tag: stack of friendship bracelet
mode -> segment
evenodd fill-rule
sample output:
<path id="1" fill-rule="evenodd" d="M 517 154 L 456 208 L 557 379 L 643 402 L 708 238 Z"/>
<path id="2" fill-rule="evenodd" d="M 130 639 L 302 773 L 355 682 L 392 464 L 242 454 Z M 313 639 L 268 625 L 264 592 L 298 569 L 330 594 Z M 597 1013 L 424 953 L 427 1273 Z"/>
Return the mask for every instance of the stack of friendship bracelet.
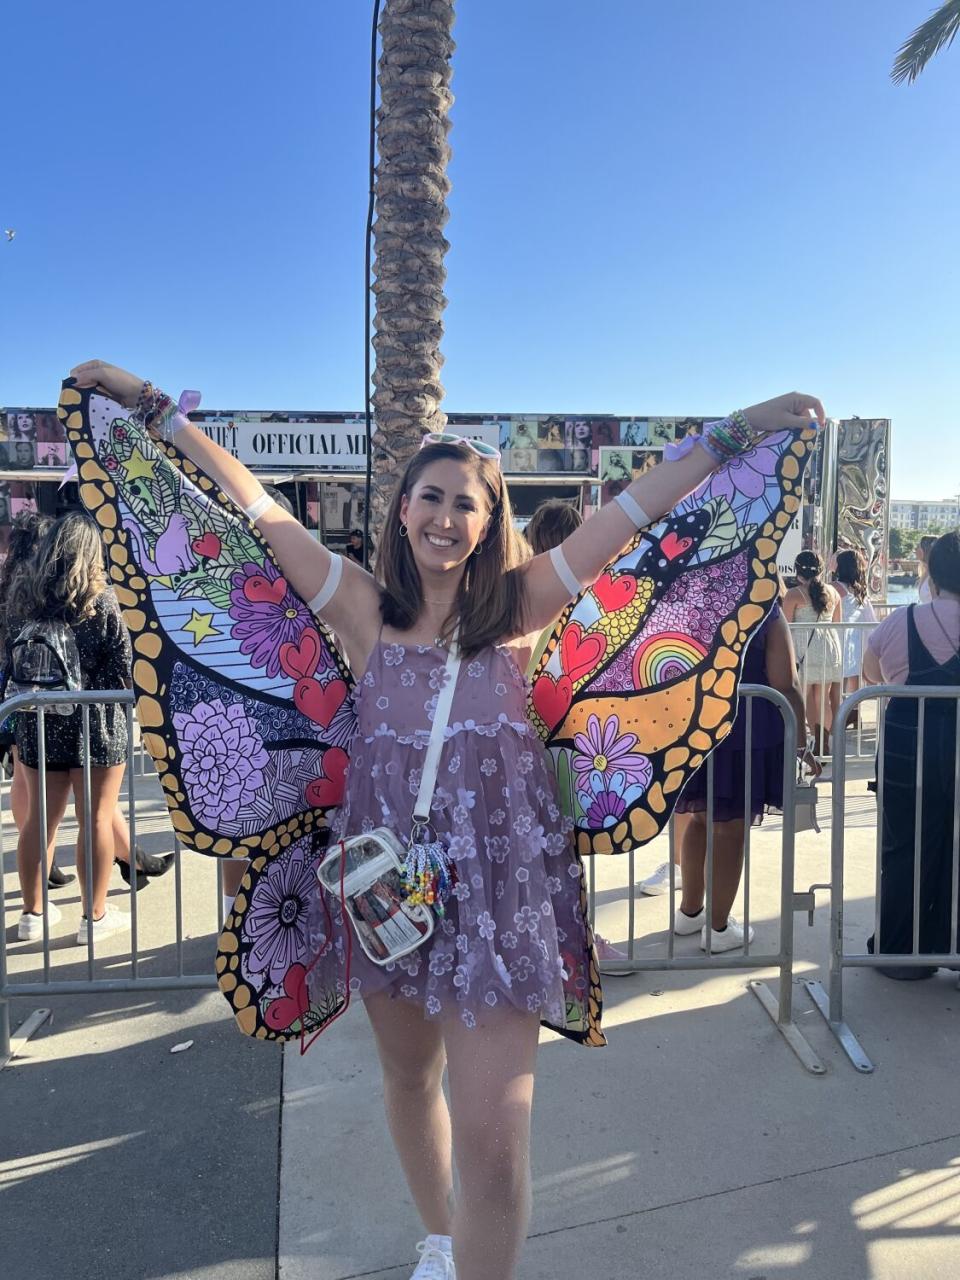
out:
<path id="1" fill-rule="evenodd" d="M 184 391 L 176 404 L 167 393 L 156 388 L 147 380 L 141 387 L 133 414 L 154 436 L 167 441 L 172 440 L 177 433 L 190 423 L 187 415 L 199 405 L 201 397 L 198 391 Z"/>
<path id="2" fill-rule="evenodd" d="M 198 391 L 185 390 L 176 404 L 167 393 L 156 388 L 146 380 L 141 387 L 133 414 L 155 438 L 171 441 L 180 430 L 191 424 L 187 415 L 199 405 L 202 396 Z M 254 523 L 268 510 L 275 505 L 275 500 L 261 488 L 259 493 L 249 505 L 239 504 L 245 515 Z"/>
<path id="3" fill-rule="evenodd" d="M 754 445 L 756 435 L 742 410 L 735 410 L 726 418 L 705 424 L 702 435 L 689 434 L 681 442 L 665 445 L 664 458 L 669 461 L 675 461 L 691 452 L 695 445 L 700 445 L 716 463 L 721 465 Z"/>

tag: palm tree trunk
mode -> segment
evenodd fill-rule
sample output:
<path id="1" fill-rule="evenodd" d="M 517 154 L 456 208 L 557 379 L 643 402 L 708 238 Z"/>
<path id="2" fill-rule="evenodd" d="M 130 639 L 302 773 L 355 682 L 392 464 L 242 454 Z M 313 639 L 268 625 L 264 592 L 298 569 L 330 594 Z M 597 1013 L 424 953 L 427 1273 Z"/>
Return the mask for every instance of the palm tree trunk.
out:
<path id="1" fill-rule="evenodd" d="M 380 21 L 381 51 L 378 74 L 381 102 L 377 119 L 378 164 L 377 168 L 374 276 L 376 368 L 373 375 L 375 424 L 371 533 L 378 539 L 394 482 L 426 430 L 444 430 L 447 416 L 439 408 L 445 392 L 438 378 L 443 360 L 439 350 L 443 329 L 442 316 L 446 305 L 444 256 L 449 246 L 442 232 L 448 216 L 446 197 L 450 187 L 446 171 L 451 152 L 447 139 L 450 125 L 454 0 L 387 0 Z"/>

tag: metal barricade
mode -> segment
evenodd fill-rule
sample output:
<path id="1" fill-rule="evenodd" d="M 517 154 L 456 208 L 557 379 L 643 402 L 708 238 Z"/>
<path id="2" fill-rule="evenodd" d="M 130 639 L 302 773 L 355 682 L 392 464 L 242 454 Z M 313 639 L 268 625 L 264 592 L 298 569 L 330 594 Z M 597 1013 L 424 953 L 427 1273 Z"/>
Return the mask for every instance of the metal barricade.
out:
<path id="1" fill-rule="evenodd" d="M 818 981 L 805 981 L 806 989 L 855 1068 L 867 1074 L 875 1069 L 844 1018 L 843 981 L 845 970 L 852 967 L 909 969 L 931 967 L 960 968 L 958 945 L 958 910 L 960 906 L 960 689 L 956 686 L 879 685 L 857 690 L 841 706 L 837 718 L 843 730 L 852 711 L 871 699 L 877 703 L 878 740 L 876 785 L 878 810 L 877 825 L 873 951 L 846 952 L 844 942 L 845 824 L 847 761 L 843 755 L 836 756 L 833 766 L 831 881 L 826 887 L 831 891 L 830 940 L 828 990 Z M 881 928 L 882 874 L 884 855 L 885 753 L 888 709 L 891 698 L 917 703 L 915 782 L 916 790 L 913 815 L 912 948 L 909 952 L 884 952 Z M 930 702 L 953 702 L 952 723 L 955 744 L 954 759 L 941 760 L 941 766 L 953 780 L 952 837 L 950 853 L 950 909 L 949 950 L 932 953 L 920 951 L 922 897 L 929 878 L 922 873 L 938 855 L 937 848 L 924 847 L 925 730 L 930 714 Z"/>
<path id="2" fill-rule="evenodd" d="M 37 713 L 39 840 L 40 880 L 42 888 L 42 976 L 22 982 L 10 973 L 5 926 L 0 932 L 0 1068 L 17 1052 L 18 1047 L 49 1017 L 49 1009 L 38 1009 L 19 1027 L 15 1041 L 11 1037 L 9 1002 L 12 997 L 82 994 L 101 992 L 216 989 L 212 955 L 204 972 L 185 973 L 184 952 L 183 885 L 180 842 L 173 836 L 175 916 L 175 974 L 153 977 L 140 973 L 139 912 L 136 885 L 137 809 L 138 787 L 147 775 L 141 742 L 134 735 L 133 692 L 92 690 L 18 695 L 0 704 L 0 720 L 12 714 Z M 49 896 L 45 860 L 49 831 L 46 752 L 47 720 L 53 713 L 45 708 L 70 702 L 81 709 L 83 742 L 89 743 L 91 705 L 118 704 L 125 707 L 128 739 L 126 770 L 127 821 L 131 853 L 129 957 L 110 955 L 110 969 L 129 964 L 128 976 L 95 976 L 96 946 L 93 929 L 88 929 L 85 978 L 57 979 L 51 964 Z M 93 836 L 91 822 L 92 787 L 89 752 L 85 752 L 82 779 L 83 810 L 86 817 L 82 855 L 85 884 L 93 885 Z M 217 925 L 222 928 L 222 863 L 217 860 Z M 4 876 L 3 907 L 6 920 L 7 894 Z M 0 830 L 2 834 L 2 801 L 0 797 Z M 81 911 L 88 911 L 81 895 Z M 0 857 L 4 854 L 0 833 Z"/>
<path id="3" fill-rule="evenodd" d="M 745 714 L 745 756 L 747 764 L 744 792 L 744 813 L 750 813 L 752 779 L 750 770 L 754 699 L 766 700 L 776 708 L 784 722 L 783 818 L 779 897 L 779 947 L 775 950 L 755 950 L 749 942 L 750 920 L 751 825 L 748 818 L 744 826 L 744 893 L 744 947 L 737 954 L 712 952 L 712 930 L 707 929 L 704 955 L 676 954 L 676 926 L 674 826 L 671 820 L 669 839 L 669 914 L 666 954 L 642 958 L 637 955 L 635 849 L 625 855 L 629 882 L 625 890 L 628 921 L 627 956 L 626 960 L 602 960 L 601 967 L 606 974 L 654 971 L 779 969 L 779 991 L 776 997 L 763 981 L 751 980 L 748 985 L 804 1067 L 813 1074 L 824 1074 L 826 1069 L 793 1021 L 794 889 L 795 819 L 797 789 L 796 716 L 784 695 L 767 686 L 744 684 L 740 688 L 740 714 Z M 706 761 L 706 798 L 705 919 L 709 927 L 714 899 L 714 754 Z M 588 898 L 592 922 L 596 914 L 596 857 L 588 861 Z"/>
<path id="4" fill-rule="evenodd" d="M 798 665 L 798 675 L 805 707 L 808 707 L 808 695 L 811 685 L 817 689 L 813 723 L 808 709 L 808 724 L 805 731 L 813 733 L 814 725 L 831 726 L 829 749 L 822 749 L 821 742 L 813 741 L 814 753 L 822 760 L 833 758 L 837 742 L 837 714 L 847 680 L 855 678 L 862 681 L 862 664 L 868 637 L 879 623 L 872 622 L 827 622 L 803 623 L 791 622 L 789 626 L 793 639 Z M 843 755 L 860 760 L 871 760 L 876 750 L 877 725 L 873 719 L 858 716 L 852 726 L 853 734 L 848 742 L 845 731 L 840 736 L 844 743 Z M 815 657 L 808 661 L 808 655 L 818 655 L 825 644 L 829 643 L 828 637 L 834 637 L 839 647 L 841 667 L 841 679 L 832 683 L 816 679 L 818 667 Z"/>

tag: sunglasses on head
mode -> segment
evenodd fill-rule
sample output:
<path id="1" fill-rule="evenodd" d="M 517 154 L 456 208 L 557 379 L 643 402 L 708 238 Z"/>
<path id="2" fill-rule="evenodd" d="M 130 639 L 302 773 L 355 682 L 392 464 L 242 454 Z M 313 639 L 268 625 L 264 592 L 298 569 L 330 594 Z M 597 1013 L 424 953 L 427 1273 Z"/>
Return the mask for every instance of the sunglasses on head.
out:
<path id="1" fill-rule="evenodd" d="M 430 445 L 441 444 L 454 444 L 466 446 L 482 457 L 499 461 L 502 457 L 499 450 L 483 441 L 474 439 L 469 439 L 452 432 L 428 432 L 422 438 L 420 448 L 422 449 Z"/>

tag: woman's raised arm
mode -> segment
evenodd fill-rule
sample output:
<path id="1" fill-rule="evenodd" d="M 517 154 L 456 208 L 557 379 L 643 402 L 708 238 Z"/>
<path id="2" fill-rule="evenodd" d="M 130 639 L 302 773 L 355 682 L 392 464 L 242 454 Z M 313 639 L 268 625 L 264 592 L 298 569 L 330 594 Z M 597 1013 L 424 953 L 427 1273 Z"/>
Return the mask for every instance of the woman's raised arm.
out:
<path id="1" fill-rule="evenodd" d="M 524 576 L 525 626 L 530 631 L 547 626 L 581 589 L 591 584 L 628 544 L 638 529 L 656 523 L 721 465 L 721 457 L 705 447 L 695 447 L 676 459 L 660 463 L 633 481 L 619 497 L 589 518 L 555 550 L 535 557 L 519 570 Z M 752 406 L 736 416 L 739 427 L 725 428 L 722 441 L 728 456 L 734 456 L 738 449 L 729 447 L 731 440 L 739 440 L 741 450 L 752 446 L 751 432 L 759 435 L 826 422 L 823 407 L 815 397 L 794 393 Z"/>
<path id="2" fill-rule="evenodd" d="M 243 464 L 180 414 L 176 414 L 174 423 L 176 447 L 202 470 L 252 519 L 272 550 L 288 583 L 343 640 L 349 655 L 363 661 L 376 638 L 379 625 L 379 591 L 371 575 L 347 557 L 335 556 L 309 533 L 300 522 L 267 497 L 258 478 Z M 130 409 L 136 406 L 144 384 L 141 379 L 105 362 L 91 361 L 70 371 L 80 387 L 97 387 Z M 160 423 L 150 427 L 162 438 L 164 424 L 170 423 L 171 414 L 164 414 Z"/>

